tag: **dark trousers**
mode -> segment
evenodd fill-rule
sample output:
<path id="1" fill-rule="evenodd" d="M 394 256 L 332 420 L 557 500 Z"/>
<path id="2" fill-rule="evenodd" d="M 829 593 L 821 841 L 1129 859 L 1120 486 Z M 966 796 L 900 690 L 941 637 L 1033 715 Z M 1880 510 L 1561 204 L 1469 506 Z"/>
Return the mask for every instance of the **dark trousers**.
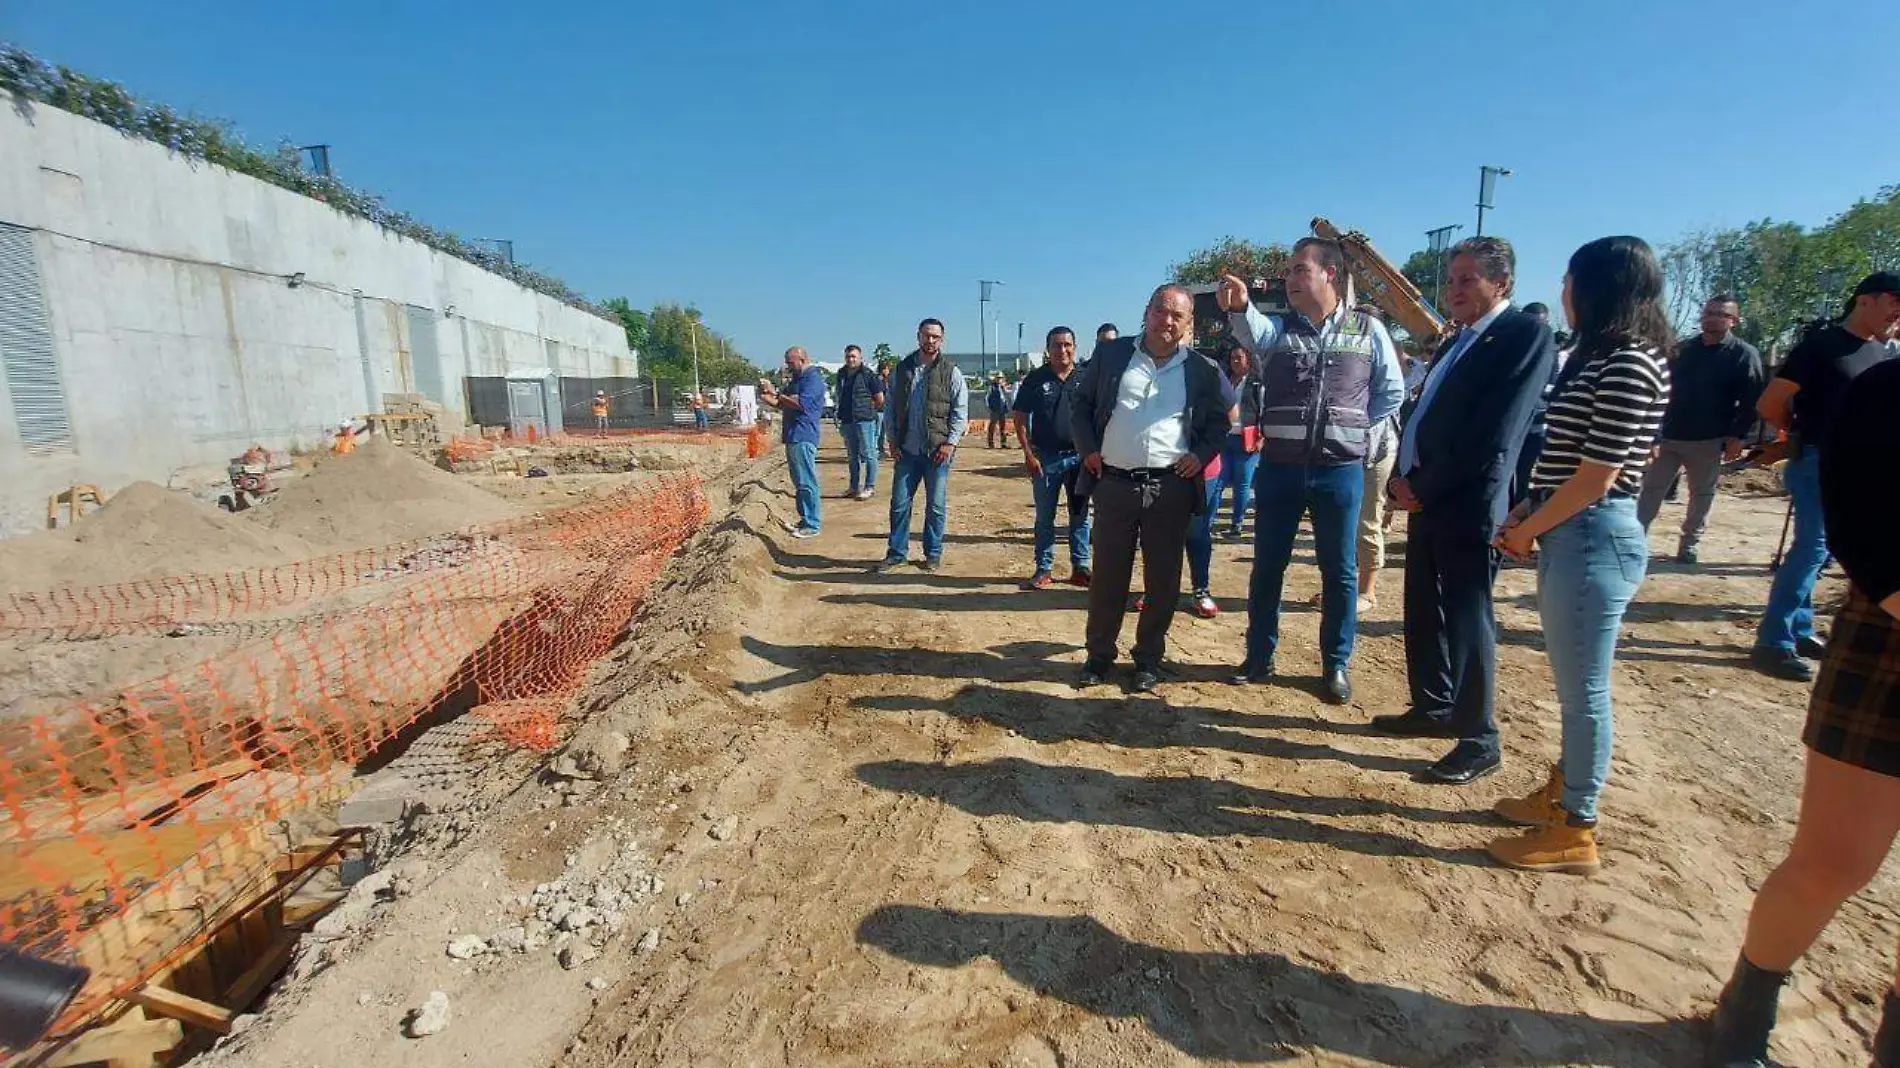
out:
<path id="1" fill-rule="evenodd" d="M 1496 554 L 1491 547 L 1489 517 L 1453 513 L 1434 517 L 1429 510 L 1411 514 L 1409 520 L 1404 589 L 1404 631 L 1412 706 L 1421 713 L 1449 719 L 1463 741 L 1477 743 L 1495 755 L 1499 746 L 1495 717 L 1496 622 L 1492 597 L 1497 568 Z"/>
<path id="2" fill-rule="evenodd" d="M 1163 658 L 1167 633 L 1176 610 L 1188 528 L 1196 503 L 1195 482 L 1169 473 L 1143 484 L 1105 473 L 1089 497 L 1095 511 L 1091 536 L 1095 567 L 1089 592 L 1086 634 L 1088 663 L 1104 669 L 1116 660 L 1119 635 L 1127 607 L 1136 550 L 1142 552 L 1145 604 L 1138 621 L 1132 659 L 1138 667 L 1158 667 Z"/>
<path id="3" fill-rule="evenodd" d="M 1513 508 L 1529 495 L 1529 483 L 1532 472 L 1542 452 L 1547 439 L 1546 428 L 1536 427 L 1528 432 L 1519 452 L 1510 490 L 1510 503 Z"/>

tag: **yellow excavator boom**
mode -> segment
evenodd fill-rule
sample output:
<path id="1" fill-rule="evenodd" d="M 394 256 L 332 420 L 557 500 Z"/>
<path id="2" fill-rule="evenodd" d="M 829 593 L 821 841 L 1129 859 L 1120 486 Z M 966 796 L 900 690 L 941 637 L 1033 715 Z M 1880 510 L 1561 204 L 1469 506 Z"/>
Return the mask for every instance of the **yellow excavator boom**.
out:
<path id="1" fill-rule="evenodd" d="M 1447 322 L 1426 303 L 1417 287 L 1377 251 L 1365 235 L 1357 231 L 1341 231 L 1325 218 L 1317 217 L 1310 222 L 1314 236 L 1339 243 L 1344 253 L 1352 279 L 1363 294 L 1379 307 L 1387 317 L 1420 342 L 1430 346 L 1447 331 Z"/>

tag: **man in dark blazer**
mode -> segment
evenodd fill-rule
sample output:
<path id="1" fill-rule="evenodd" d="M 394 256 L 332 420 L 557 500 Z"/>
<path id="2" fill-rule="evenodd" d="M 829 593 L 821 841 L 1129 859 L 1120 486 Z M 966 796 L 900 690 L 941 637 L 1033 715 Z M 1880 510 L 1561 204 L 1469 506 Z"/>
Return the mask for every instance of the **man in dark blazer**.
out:
<path id="1" fill-rule="evenodd" d="M 1077 686 L 1100 685 L 1116 659 L 1137 547 L 1143 558 L 1145 600 L 1132 649 L 1134 692 L 1148 692 L 1159 684 L 1166 636 L 1178 602 L 1185 544 L 1191 519 L 1206 504 L 1202 468 L 1221 451 L 1230 427 L 1230 404 L 1222 390 L 1223 375 L 1214 364 L 1188 345 L 1193 325 L 1192 297 L 1183 287 L 1168 285 L 1152 293 L 1140 335 L 1106 341 L 1078 374 L 1070 400 L 1072 436 L 1084 468 L 1073 493 L 1092 502 L 1094 570 L 1089 592 L 1085 661 Z"/>
<path id="2" fill-rule="evenodd" d="M 1460 786 L 1497 770 L 1502 763 L 1495 717 L 1496 623 L 1492 595 L 1498 565 L 1492 541 L 1505 518 L 1518 453 L 1556 359 L 1552 332 L 1546 323 L 1511 306 L 1515 266 L 1512 247 L 1500 238 L 1479 236 L 1456 245 L 1445 270 L 1447 309 L 1462 328 L 1440 351 L 1402 435 L 1391 491 L 1396 503 L 1409 512 L 1404 593 L 1404 627 L 1411 706 L 1404 714 L 1374 717 L 1373 728 L 1387 734 L 1458 739 L 1452 751 L 1423 772 L 1426 779 Z"/>

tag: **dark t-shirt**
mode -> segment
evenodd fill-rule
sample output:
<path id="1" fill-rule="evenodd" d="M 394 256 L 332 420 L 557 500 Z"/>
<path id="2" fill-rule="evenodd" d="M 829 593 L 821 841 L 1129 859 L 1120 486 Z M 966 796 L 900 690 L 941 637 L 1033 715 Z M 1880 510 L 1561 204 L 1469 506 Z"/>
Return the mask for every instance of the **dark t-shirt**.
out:
<path id="1" fill-rule="evenodd" d="M 1839 406 L 1832 413 L 1830 433 L 1820 444 L 1819 471 L 1827 544 L 1854 584 L 1876 602 L 1900 591 L 1900 555 L 1895 552 L 1895 512 L 1889 488 L 1900 460 L 1900 439 L 1893 434 L 1893 425 L 1900 408 L 1900 360 L 1889 360 L 1865 371 L 1843 390 Z"/>
<path id="2" fill-rule="evenodd" d="M 1073 368 L 1066 382 L 1058 377 L 1050 367 L 1043 366 L 1029 373 L 1018 386 L 1012 410 L 1026 413 L 1030 431 L 1030 442 L 1037 452 L 1053 454 L 1074 451 L 1070 425 L 1070 392 L 1077 379 L 1077 373 Z"/>
<path id="3" fill-rule="evenodd" d="M 1875 364 L 1893 358 L 1891 353 L 1883 344 L 1858 337 L 1835 323 L 1820 330 L 1793 348 L 1775 376 L 1794 383 L 1800 387 L 1793 399 L 1793 431 L 1807 444 L 1818 444 L 1826 437 L 1832 415 L 1848 383 Z"/>

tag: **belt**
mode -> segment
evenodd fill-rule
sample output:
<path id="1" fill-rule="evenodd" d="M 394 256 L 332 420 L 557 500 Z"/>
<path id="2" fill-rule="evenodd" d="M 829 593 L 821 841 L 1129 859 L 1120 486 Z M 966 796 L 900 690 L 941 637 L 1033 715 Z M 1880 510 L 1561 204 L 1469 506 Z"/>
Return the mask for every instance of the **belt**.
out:
<path id="1" fill-rule="evenodd" d="M 1164 476 L 1173 474 L 1172 469 L 1166 467 L 1127 469 L 1104 465 L 1103 472 L 1106 476 L 1137 483 L 1159 482 Z"/>

